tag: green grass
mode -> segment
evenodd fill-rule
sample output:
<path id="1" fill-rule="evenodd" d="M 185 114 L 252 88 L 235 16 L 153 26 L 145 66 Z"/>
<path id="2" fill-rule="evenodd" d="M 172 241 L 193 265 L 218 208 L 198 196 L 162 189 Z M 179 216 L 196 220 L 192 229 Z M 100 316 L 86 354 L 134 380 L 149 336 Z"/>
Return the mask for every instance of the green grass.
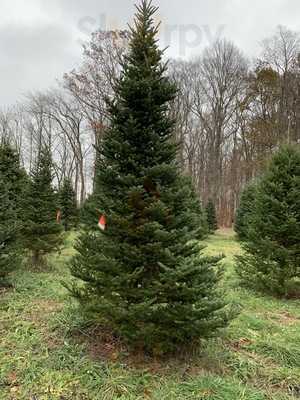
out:
<path id="1" fill-rule="evenodd" d="M 0 294 L 0 400 L 112 400 L 116 399 L 131 400 L 143 399 L 164 400 L 232 400 L 236 399 L 255 400 L 271 399 L 279 400 L 300 398 L 300 302 L 295 300 L 282 301 L 268 297 L 263 297 L 240 288 L 234 273 L 234 255 L 241 251 L 231 231 L 222 231 L 208 238 L 205 252 L 209 254 L 224 254 L 223 264 L 225 269 L 224 287 L 229 298 L 240 305 L 241 313 L 220 338 L 204 342 L 191 354 L 179 354 L 176 358 L 161 360 L 146 358 L 138 354 L 128 354 L 125 347 L 111 338 L 109 333 L 87 327 L 61 284 L 62 280 L 68 281 L 70 277 L 65 264 L 73 253 L 72 244 L 73 237 L 68 238 L 63 254 L 51 257 L 52 270 L 45 272 L 18 271 L 13 277 L 16 287 Z"/>

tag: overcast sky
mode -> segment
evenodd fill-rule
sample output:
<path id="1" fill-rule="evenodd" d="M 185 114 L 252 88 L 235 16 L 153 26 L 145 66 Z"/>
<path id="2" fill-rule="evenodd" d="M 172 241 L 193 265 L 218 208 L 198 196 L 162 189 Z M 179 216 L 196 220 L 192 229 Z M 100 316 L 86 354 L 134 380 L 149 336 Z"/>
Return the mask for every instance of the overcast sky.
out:
<path id="1" fill-rule="evenodd" d="M 7 105 L 22 99 L 22 95 L 29 90 L 41 90 L 51 86 L 67 72 L 80 63 L 82 40 L 88 40 L 90 32 L 99 28 L 124 28 L 132 19 L 135 1 L 129 0 L 0 0 L 0 49 L 1 55 L 0 74 L 1 80 L 0 105 Z M 300 31 L 300 0 L 294 0 L 164 0 L 155 0 L 154 3 L 160 7 L 158 18 L 162 20 L 161 41 L 171 46 L 167 54 L 173 57 L 186 57 L 197 54 L 217 36 L 225 37 L 233 41 L 250 57 L 259 54 L 259 43 L 263 38 L 271 35 L 279 24 L 284 25 L 296 31 Z"/>

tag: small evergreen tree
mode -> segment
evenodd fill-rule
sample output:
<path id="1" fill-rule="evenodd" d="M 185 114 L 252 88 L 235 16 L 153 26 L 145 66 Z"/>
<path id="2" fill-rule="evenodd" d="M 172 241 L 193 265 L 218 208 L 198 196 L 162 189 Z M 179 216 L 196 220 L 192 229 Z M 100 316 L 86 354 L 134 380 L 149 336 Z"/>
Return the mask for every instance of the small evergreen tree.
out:
<path id="1" fill-rule="evenodd" d="M 256 197 L 256 183 L 249 183 L 244 189 L 241 195 L 239 206 L 236 212 L 235 218 L 234 229 L 240 241 L 246 240 L 248 228 L 250 224 L 250 219 L 254 209 L 254 205 Z"/>
<path id="2" fill-rule="evenodd" d="M 208 228 L 210 233 L 214 233 L 218 228 L 215 205 L 211 199 L 207 202 L 206 209 L 205 208 L 206 213 Z"/>
<path id="3" fill-rule="evenodd" d="M 78 211 L 77 206 L 76 195 L 72 183 L 70 179 L 66 178 L 63 182 L 58 194 L 59 198 L 59 205 L 61 213 L 61 221 L 65 231 L 67 231 L 76 226 L 78 221 Z"/>
<path id="4" fill-rule="evenodd" d="M 7 142 L 3 142 L 0 146 L 0 185 L 1 189 L 0 194 L 0 286 L 9 284 L 8 274 L 19 266 L 21 259 L 20 232 L 21 224 L 21 213 L 24 190 L 26 183 L 26 172 L 20 167 L 19 156 Z"/>
<path id="5" fill-rule="evenodd" d="M 39 155 L 37 163 L 32 173 L 25 199 L 25 212 L 24 210 L 25 225 L 23 231 L 25 247 L 32 253 L 32 263 L 35 267 L 41 265 L 45 260 L 44 256 L 49 253 L 57 249 L 61 241 L 61 225 L 56 222 L 56 213 L 58 208 L 57 197 L 52 186 L 52 163 L 50 151 L 46 148 L 42 148 Z"/>
<path id="6" fill-rule="evenodd" d="M 10 198 L 10 190 L 7 183 L 0 179 L 1 188 L 0 197 L 0 287 L 8 285 L 8 277 L 9 273 L 16 269 L 19 263 L 19 248 L 17 244 L 18 242 L 18 225 L 13 207 Z"/>
<path id="7" fill-rule="evenodd" d="M 244 283 L 254 288 L 280 296 L 287 296 L 295 289 L 294 284 L 299 288 L 300 268 L 300 184 L 300 149 L 295 147 L 285 146 L 273 158 L 265 174 L 258 184 L 255 193 L 255 202 L 247 233 L 246 240 L 243 244 L 244 254 L 238 257 L 236 270 Z"/>
<path id="8" fill-rule="evenodd" d="M 219 259 L 200 255 L 199 239 L 203 234 L 203 213 L 189 179 L 180 176 L 176 160 L 177 147 L 173 140 L 174 121 L 168 116 L 168 106 L 176 94 L 176 87 L 166 78 L 166 65 L 162 61 L 162 52 L 158 49 L 156 36 L 157 30 L 153 24 L 153 16 L 156 10 L 151 4 L 143 1 L 136 15 L 135 26 L 131 32 L 130 50 L 123 63 L 123 70 L 115 88 L 115 98 L 109 105 L 111 125 L 100 147 L 98 159 L 95 192 L 88 204 L 89 211 L 94 206 L 95 217 L 91 224 L 87 223 L 85 231 L 76 245 L 77 254 L 71 264 L 71 274 L 82 281 L 79 285 L 76 280 L 70 290 L 90 317 L 109 324 L 115 331 L 135 344 L 142 344 L 149 349 L 171 349 L 178 344 L 213 335 L 218 329 L 228 325 L 229 313 L 224 311 L 225 301 L 218 289 L 220 271 L 217 266 Z M 102 232 L 97 227 L 97 210 L 106 216 L 107 222 L 106 230 Z"/>

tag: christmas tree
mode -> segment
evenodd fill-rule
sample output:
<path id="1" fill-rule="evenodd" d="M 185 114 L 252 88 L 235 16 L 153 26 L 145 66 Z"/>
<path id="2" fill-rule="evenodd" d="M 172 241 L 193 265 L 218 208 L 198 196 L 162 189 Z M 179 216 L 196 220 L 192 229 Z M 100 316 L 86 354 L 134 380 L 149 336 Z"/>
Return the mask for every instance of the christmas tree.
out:
<path id="1" fill-rule="evenodd" d="M 58 208 L 57 197 L 52 186 L 52 163 L 50 151 L 45 147 L 41 149 L 35 168 L 31 174 L 31 178 L 28 185 L 28 189 L 25 198 L 25 208 L 24 215 L 26 223 L 23 230 L 24 242 L 24 246 L 32 253 L 32 264 L 35 266 L 41 266 L 45 261 L 45 255 L 57 249 L 61 241 L 61 225 L 56 220 L 56 215 Z"/>
<path id="2" fill-rule="evenodd" d="M 88 226 L 76 245 L 77 253 L 71 264 L 71 274 L 82 281 L 78 284 L 76 279 L 70 291 L 78 300 L 89 317 L 109 325 L 120 335 L 132 343 L 141 345 L 148 349 L 171 350 L 177 345 L 215 334 L 218 329 L 226 326 L 231 315 L 224 310 L 225 302 L 217 286 L 221 275 L 218 265 L 219 258 L 202 256 L 198 239 L 202 237 L 204 231 L 202 210 L 189 179 L 181 177 L 175 160 L 177 147 L 173 139 L 174 122 L 168 115 L 169 103 L 176 97 L 177 89 L 166 76 L 167 65 L 162 61 L 163 52 L 159 50 L 156 37 L 158 30 L 153 21 L 156 8 L 144 0 L 138 8 L 134 26 L 131 30 L 130 49 L 122 64 L 123 70 L 115 88 L 115 98 L 109 102 L 111 124 L 98 150 L 95 192 L 89 202 L 89 211 L 94 206 L 94 221 Z M 98 230 L 97 223 L 100 215 L 105 215 L 107 224 L 104 231 Z"/>
<path id="3" fill-rule="evenodd" d="M 8 184 L 1 179 L 0 180 L 1 187 L 0 200 L 0 286 L 6 286 L 8 283 L 8 274 L 15 269 L 16 269 L 19 264 L 19 258 L 18 235 L 18 226 L 13 205 L 10 200 L 10 193 L 11 191 Z"/>
<path id="4" fill-rule="evenodd" d="M 67 231 L 76 226 L 78 221 L 78 212 L 77 205 L 76 196 L 71 180 L 67 178 L 65 178 L 60 189 L 58 194 L 59 198 L 59 204 L 61 215 L 61 221 L 65 231 Z"/>
<path id="5" fill-rule="evenodd" d="M 243 245 L 246 254 L 239 256 L 236 270 L 243 282 L 254 288 L 280 296 L 288 296 L 296 290 L 299 294 L 300 287 L 299 283 L 300 273 L 300 158 L 300 150 L 295 146 L 285 146 L 273 158 L 265 174 L 258 184 L 255 193 L 255 198 L 246 239 Z"/>
<path id="6" fill-rule="evenodd" d="M 21 259 L 20 232 L 22 222 L 21 215 L 23 196 L 26 180 L 26 172 L 20 167 L 19 156 L 8 143 L 4 142 L 0 145 L 0 183 L 1 187 L 0 198 L 0 286 L 9 284 L 8 274 L 19 266 Z"/>
<path id="7" fill-rule="evenodd" d="M 212 200 L 210 199 L 207 204 L 205 209 L 206 213 L 208 228 L 210 233 L 214 233 L 218 228 L 216 213 L 215 206 Z"/>
<path id="8" fill-rule="evenodd" d="M 236 212 L 235 218 L 234 229 L 240 241 L 246 240 L 247 236 L 248 227 L 250 224 L 249 218 L 251 218 L 255 201 L 256 195 L 256 183 L 249 183 L 244 189 L 241 195 L 239 206 Z"/>

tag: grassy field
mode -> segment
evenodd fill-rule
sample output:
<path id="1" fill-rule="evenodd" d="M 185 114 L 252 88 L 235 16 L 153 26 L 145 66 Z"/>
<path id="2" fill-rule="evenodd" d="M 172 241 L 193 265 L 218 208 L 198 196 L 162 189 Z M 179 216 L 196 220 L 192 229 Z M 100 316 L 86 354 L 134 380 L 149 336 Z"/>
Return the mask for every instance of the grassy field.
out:
<path id="1" fill-rule="evenodd" d="M 175 358 L 163 360 L 147 359 L 138 354 L 128 354 L 125 348 L 108 334 L 98 329 L 88 328 L 75 310 L 76 305 L 69 299 L 60 281 L 70 279 L 65 264 L 73 252 L 70 238 L 61 255 L 52 258 L 53 269 L 46 272 L 19 271 L 14 275 L 15 289 L 0 293 L 0 400 L 7 400 L 72 400 L 152 399 L 157 400 L 229 400 L 300 399 L 300 301 L 282 301 L 257 295 L 239 288 L 233 270 L 234 256 L 241 250 L 230 231 L 222 231 L 207 240 L 206 252 L 212 254 L 225 253 L 223 263 L 226 270 L 224 281 L 227 296 L 241 306 L 241 313 L 221 337 L 204 342 L 193 354 L 180 354 Z"/>

